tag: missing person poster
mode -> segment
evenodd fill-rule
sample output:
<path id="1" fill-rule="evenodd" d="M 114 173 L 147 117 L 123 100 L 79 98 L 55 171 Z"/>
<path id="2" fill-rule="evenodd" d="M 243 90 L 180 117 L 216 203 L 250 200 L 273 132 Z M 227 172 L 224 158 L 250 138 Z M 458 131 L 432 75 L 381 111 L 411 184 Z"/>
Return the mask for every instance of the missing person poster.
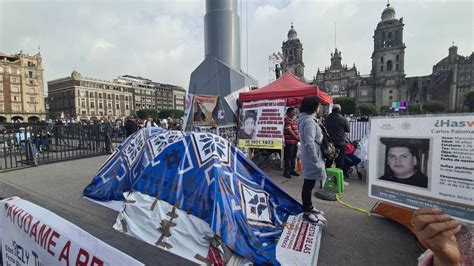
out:
<path id="1" fill-rule="evenodd" d="M 369 196 L 385 201 L 413 208 L 430 207 L 436 206 L 442 209 L 445 213 L 464 221 L 474 223 L 474 115 L 457 115 L 455 116 L 405 117 L 395 118 L 374 118 L 370 120 L 369 158 Z"/>
<path id="2" fill-rule="evenodd" d="M 283 146 L 283 132 L 286 101 L 284 100 L 260 100 L 262 101 L 247 102 L 243 103 L 240 116 L 239 143 L 239 147 L 272 149 L 281 149 Z"/>
<path id="3" fill-rule="evenodd" d="M 228 124 L 230 125 L 225 125 L 217 126 L 217 135 L 218 135 L 235 144 L 236 143 L 237 135 L 237 128 L 236 124 Z"/>
<path id="4" fill-rule="evenodd" d="M 216 122 L 213 118 L 213 114 L 217 104 L 218 98 L 217 96 L 209 96 L 197 95 L 193 95 L 193 124 L 209 125 L 216 124 Z"/>

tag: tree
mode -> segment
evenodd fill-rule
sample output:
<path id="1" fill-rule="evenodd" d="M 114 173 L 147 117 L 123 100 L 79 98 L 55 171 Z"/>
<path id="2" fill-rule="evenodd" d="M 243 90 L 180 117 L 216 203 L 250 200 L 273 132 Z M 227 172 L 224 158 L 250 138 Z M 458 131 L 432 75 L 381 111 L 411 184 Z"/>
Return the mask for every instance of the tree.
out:
<path id="1" fill-rule="evenodd" d="M 444 112 L 446 109 L 445 105 L 442 102 L 438 101 L 429 101 L 423 104 L 423 109 L 425 112 L 432 113 Z"/>
<path id="2" fill-rule="evenodd" d="M 421 112 L 421 105 L 419 104 L 413 104 L 408 107 L 408 110 L 410 114 L 420 114 Z"/>
<path id="3" fill-rule="evenodd" d="M 473 91 L 466 93 L 464 96 L 464 104 L 469 108 L 467 109 L 471 112 L 474 111 L 474 91 Z"/>
<path id="4" fill-rule="evenodd" d="M 184 115 L 184 111 L 172 109 L 164 109 L 159 112 L 158 116 L 162 119 L 170 117 L 174 119 L 178 119 L 182 117 Z"/>
<path id="5" fill-rule="evenodd" d="M 341 113 L 346 115 L 353 114 L 355 113 L 357 109 L 356 106 L 356 101 L 354 98 L 348 97 L 339 97 L 334 99 L 334 103 L 336 104 L 340 104 L 341 106 Z"/>
<path id="6" fill-rule="evenodd" d="M 136 113 L 138 117 L 138 118 L 142 119 L 146 119 L 149 114 L 155 121 L 158 117 L 158 113 L 157 110 L 153 109 L 141 109 L 143 110 L 138 110 Z"/>
<path id="7" fill-rule="evenodd" d="M 381 114 L 385 114 L 389 112 L 390 108 L 390 106 L 381 106 L 380 108 L 380 112 Z"/>
<path id="8" fill-rule="evenodd" d="M 366 116 L 370 116 L 376 114 L 376 109 L 374 105 L 372 104 L 360 104 L 359 106 L 360 114 Z"/>

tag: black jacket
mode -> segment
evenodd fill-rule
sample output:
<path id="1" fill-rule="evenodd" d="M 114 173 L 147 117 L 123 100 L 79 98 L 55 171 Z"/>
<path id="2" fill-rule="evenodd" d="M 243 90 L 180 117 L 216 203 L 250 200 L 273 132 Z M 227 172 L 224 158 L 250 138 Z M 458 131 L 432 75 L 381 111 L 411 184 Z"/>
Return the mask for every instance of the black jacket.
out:
<path id="1" fill-rule="evenodd" d="M 341 146 L 345 145 L 346 139 L 346 132 L 350 132 L 350 129 L 348 121 L 339 114 L 332 112 L 325 120 L 325 125 L 327 129 L 330 138 L 335 145 Z"/>
<path id="2" fill-rule="evenodd" d="M 136 132 L 138 128 L 136 124 L 131 120 L 127 120 L 125 123 L 124 127 L 126 132 L 126 135 L 129 136 L 135 132 Z"/>

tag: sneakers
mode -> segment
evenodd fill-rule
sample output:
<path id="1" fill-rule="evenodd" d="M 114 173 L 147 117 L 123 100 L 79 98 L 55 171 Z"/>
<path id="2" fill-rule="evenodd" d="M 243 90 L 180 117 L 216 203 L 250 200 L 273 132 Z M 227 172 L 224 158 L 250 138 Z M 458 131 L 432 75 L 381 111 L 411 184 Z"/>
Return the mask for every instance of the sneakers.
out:
<path id="1" fill-rule="evenodd" d="M 291 175 L 289 174 L 284 174 L 283 176 L 286 178 L 291 179 Z"/>
<path id="2" fill-rule="evenodd" d="M 314 214 L 316 215 L 319 214 L 324 215 L 324 212 L 320 210 L 316 209 L 313 207 L 313 209 L 309 212 Z"/>
<path id="3" fill-rule="evenodd" d="M 327 220 L 320 214 L 315 214 L 312 212 L 305 212 L 303 215 L 303 219 L 308 222 L 311 223 L 318 225 L 326 226 L 327 224 Z"/>
<path id="4" fill-rule="evenodd" d="M 299 173 L 295 172 L 297 171 L 294 171 L 290 172 L 290 175 L 296 176 L 300 176 Z"/>

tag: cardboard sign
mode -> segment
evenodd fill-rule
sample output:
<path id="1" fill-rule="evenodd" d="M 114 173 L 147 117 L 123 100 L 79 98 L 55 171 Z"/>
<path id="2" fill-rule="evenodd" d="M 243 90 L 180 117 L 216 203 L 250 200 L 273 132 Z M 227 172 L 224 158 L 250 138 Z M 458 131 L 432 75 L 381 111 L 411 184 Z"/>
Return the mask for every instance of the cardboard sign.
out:
<path id="1" fill-rule="evenodd" d="M 437 206 L 446 213 L 463 221 L 473 223 L 474 219 L 474 117 L 466 115 L 450 116 L 411 117 L 393 118 L 375 118 L 370 120 L 369 158 L 369 196 L 382 200 L 409 207 L 416 208 Z"/>
<path id="2" fill-rule="evenodd" d="M 283 134 L 286 100 L 262 100 L 262 101 L 248 102 L 243 103 L 242 108 L 242 112 L 240 118 L 239 141 L 239 147 L 254 148 L 279 149 L 283 148 Z"/>
<path id="3" fill-rule="evenodd" d="M 2 251 L 3 265 L 98 265 L 143 265 L 143 264 L 118 250 L 108 245 L 66 220 L 43 208 L 30 202 L 17 197 L 13 197 L 1 201 L 0 216 L 0 231 L 2 246 Z"/>

